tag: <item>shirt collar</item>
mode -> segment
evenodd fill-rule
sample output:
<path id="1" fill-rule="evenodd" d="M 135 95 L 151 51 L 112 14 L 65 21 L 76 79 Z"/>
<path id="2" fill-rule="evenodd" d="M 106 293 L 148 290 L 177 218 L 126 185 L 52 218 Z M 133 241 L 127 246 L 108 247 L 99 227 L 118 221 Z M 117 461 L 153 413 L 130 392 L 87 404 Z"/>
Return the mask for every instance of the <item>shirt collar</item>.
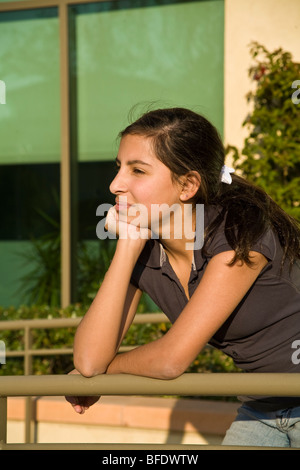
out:
<path id="1" fill-rule="evenodd" d="M 147 241 L 145 246 L 140 256 L 138 261 L 142 264 L 148 267 L 153 268 L 160 268 L 161 264 L 160 257 L 160 245 L 159 240 L 151 239 Z"/>
<path id="2" fill-rule="evenodd" d="M 158 239 L 151 239 L 147 241 L 147 242 L 139 258 L 139 262 L 144 265 L 151 268 L 161 268 L 166 261 L 167 263 L 167 256 L 164 249 L 162 245 Z M 195 249 L 193 255 L 193 260 L 192 269 L 199 271 L 203 266 L 208 259 L 202 255 L 202 249 Z M 207 227 L 211 221 L 215 218 L 221 208 L 214 206 L 205 206 L 205 227 Z"/>
<path id="3" fill-rule="evenodd" d="M 150 268 L 161 268 L 167 261 L 167 256 L 165 251 L 162 245 L 159 240 L 151 239 L 146 244 L 140 256 L 139 261 L 142 264 Z M 201 249 L 196 249 L 198 250 L 194 250 L 193 257 L 192 270 L 200 270 L 205 262 L 207 258 L 203 258 Z"/>

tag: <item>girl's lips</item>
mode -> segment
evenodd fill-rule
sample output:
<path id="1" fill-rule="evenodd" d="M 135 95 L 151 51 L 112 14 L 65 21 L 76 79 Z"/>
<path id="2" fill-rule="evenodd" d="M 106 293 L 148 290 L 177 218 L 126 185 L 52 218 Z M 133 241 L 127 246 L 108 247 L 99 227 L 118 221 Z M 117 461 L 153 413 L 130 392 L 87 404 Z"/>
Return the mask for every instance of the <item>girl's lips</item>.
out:
<path id="1" fill-rule="evenodd" d="M 115 207 L 117 211 L 118 210 L 128 210 L 131 206 L 132 205 L 122 201 L 118 201 L 117 199 Z"/>

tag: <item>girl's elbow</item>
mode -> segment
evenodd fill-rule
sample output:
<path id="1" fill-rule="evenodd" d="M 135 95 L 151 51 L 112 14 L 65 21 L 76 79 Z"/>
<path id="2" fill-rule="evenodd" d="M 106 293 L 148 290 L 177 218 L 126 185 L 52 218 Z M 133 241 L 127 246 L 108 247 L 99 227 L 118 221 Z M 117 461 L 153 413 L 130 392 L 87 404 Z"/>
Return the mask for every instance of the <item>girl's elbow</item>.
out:
<path id="1" fill-rule="evenodd" d="M 79 359 L 74 357 L 74 365 L 76 370 L 83 376 L 87 378 L 91 378 L 95 376 L 103 374 L 106 372 L 106 368 L 100 366 L 92 363 L 92 361 L 82 360 Z"/>
<path id="2" fill-rule="evenodd" d="M 167 361 L 163 369 L 163 378 L 167 380 L 170 380 L 175 379 L 182 375 L 185 371 L 185 369 L 180 363 L 172 361 Z"/>

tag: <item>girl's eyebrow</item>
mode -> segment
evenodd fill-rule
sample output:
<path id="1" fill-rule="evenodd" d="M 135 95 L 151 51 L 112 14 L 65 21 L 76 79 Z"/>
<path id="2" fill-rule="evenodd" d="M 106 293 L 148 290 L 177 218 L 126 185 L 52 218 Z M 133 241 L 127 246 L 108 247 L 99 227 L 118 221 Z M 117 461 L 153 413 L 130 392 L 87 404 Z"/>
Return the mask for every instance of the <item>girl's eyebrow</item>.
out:
<path id="1" fill-rule="evenodd" d="M 138 159 L 133 159 L 135 160 L 130 160 L 126 162 L 126 165 L 133 165 L 137 164 L 141 165 L 140 164 L 151 167 L 152 165 L 143 161 Z M 119 159 L 118 160 L 118 156 L 115 160 L 118 165 L 122 164 L 121 163 Z"/>

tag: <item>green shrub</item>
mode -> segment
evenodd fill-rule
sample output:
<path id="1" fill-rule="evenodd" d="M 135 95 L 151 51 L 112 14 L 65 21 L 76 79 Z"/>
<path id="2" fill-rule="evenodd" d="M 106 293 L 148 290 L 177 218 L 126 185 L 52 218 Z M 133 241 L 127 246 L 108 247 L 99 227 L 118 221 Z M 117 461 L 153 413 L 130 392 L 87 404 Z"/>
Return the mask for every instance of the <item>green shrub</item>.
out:
<path id="1" fill-rule="evenodd" d="M 67 318 L 82 317 L 87 309 L 80 304 L 75 304 L 63 309 L 57 307 L 41 306 L 24 306 L 17 308 L 13 307 L 7 308 L 0 307 L 0 317 L 3 322 L 6 320 Z M 33 349 L 72 348 L 75 332 L 75 328 L 62 328 L 60 329 L 39 329 L 33 330 Z M 238 370 L 234 365 L 232 360 L 219 351 L 213 348 L 205 348 L 189 368 L 187 372 L 233 372 Z M 148 323 L 144 324 L 132 324 L 123 342 L 124 346 L 142 345 L 155 340 L 163 336 L 170 329 L 170 324 L 161 323 L 155 324 Z M 60 356 L 55 356 L 33 357 L 33 374 L 63 374 L 67 373 L 73 369 L 73 364 L 72 355 L 64 355 Z M 0 340 L 4 341 L 7 350 L 14 351 L 20 351 L 24 349 L 24 344 L 23 331 L 8 330 L 0 331 Z M 0 370 L 0 375 L 24 375 L 23 358 L 7 358 L 6 363 Z M 138 309 L 138 313 L 148 312 L 147 308 L 149 300 L 145 296 Z"/>
<path id="2" fill-rule="evenodd" d="M 72 305 L 65 309 L 61 309 L 57 307 L 41 306 L 30 306 L 12 307 L 6 308 L 0 307 L 0 317 L 3 322 L 10 320 L 42 319 L 80 317 L 84 314 L 82 306 L 78 305 Z M 33 344 L 33 349 L 68 348 L 72 348 L 75 331 L 75 328 L 62 328 L 60 329 L 40 329 L 32 330 Z M 33 357 L 33 374 L 54 374 L 67 373 L 73 368 L 71 356 L 57 356 Z M 20 351 L 24 349 L 24 337 L 23 330 L 4 330 L 0 332 L 0 338 L 5 344 L 8 351 Z M 13 358 L 7 357 L 5 366 L 4 364 L 0 371 L 0 375 L 20 375 L 24 374 L 23 358 Z"/>
<path id="3" fill-rule="evenodd" d="M 235 167 L 250 181 L 261 187 L 289 214 L 300 221 L 300 103 L 293 98 L 294 93 L 299 94 L 294 88 L 300 78 L 300 64 L 294 61 L 290 53 L 280 49 L 270 52 L 263 46 L 254 41 L 251 46 L 250 52 L 254 63 L 249 70 L 249 75 L 253 82 L 253 90 L 248 93 L 247 100 L 252 105 L 252 109 L 243 124 L 249 132 L 241 152 L 231 145 L 227 149 L 228 153 L 233 152 L 233 156 L 236 163 Z"/>

